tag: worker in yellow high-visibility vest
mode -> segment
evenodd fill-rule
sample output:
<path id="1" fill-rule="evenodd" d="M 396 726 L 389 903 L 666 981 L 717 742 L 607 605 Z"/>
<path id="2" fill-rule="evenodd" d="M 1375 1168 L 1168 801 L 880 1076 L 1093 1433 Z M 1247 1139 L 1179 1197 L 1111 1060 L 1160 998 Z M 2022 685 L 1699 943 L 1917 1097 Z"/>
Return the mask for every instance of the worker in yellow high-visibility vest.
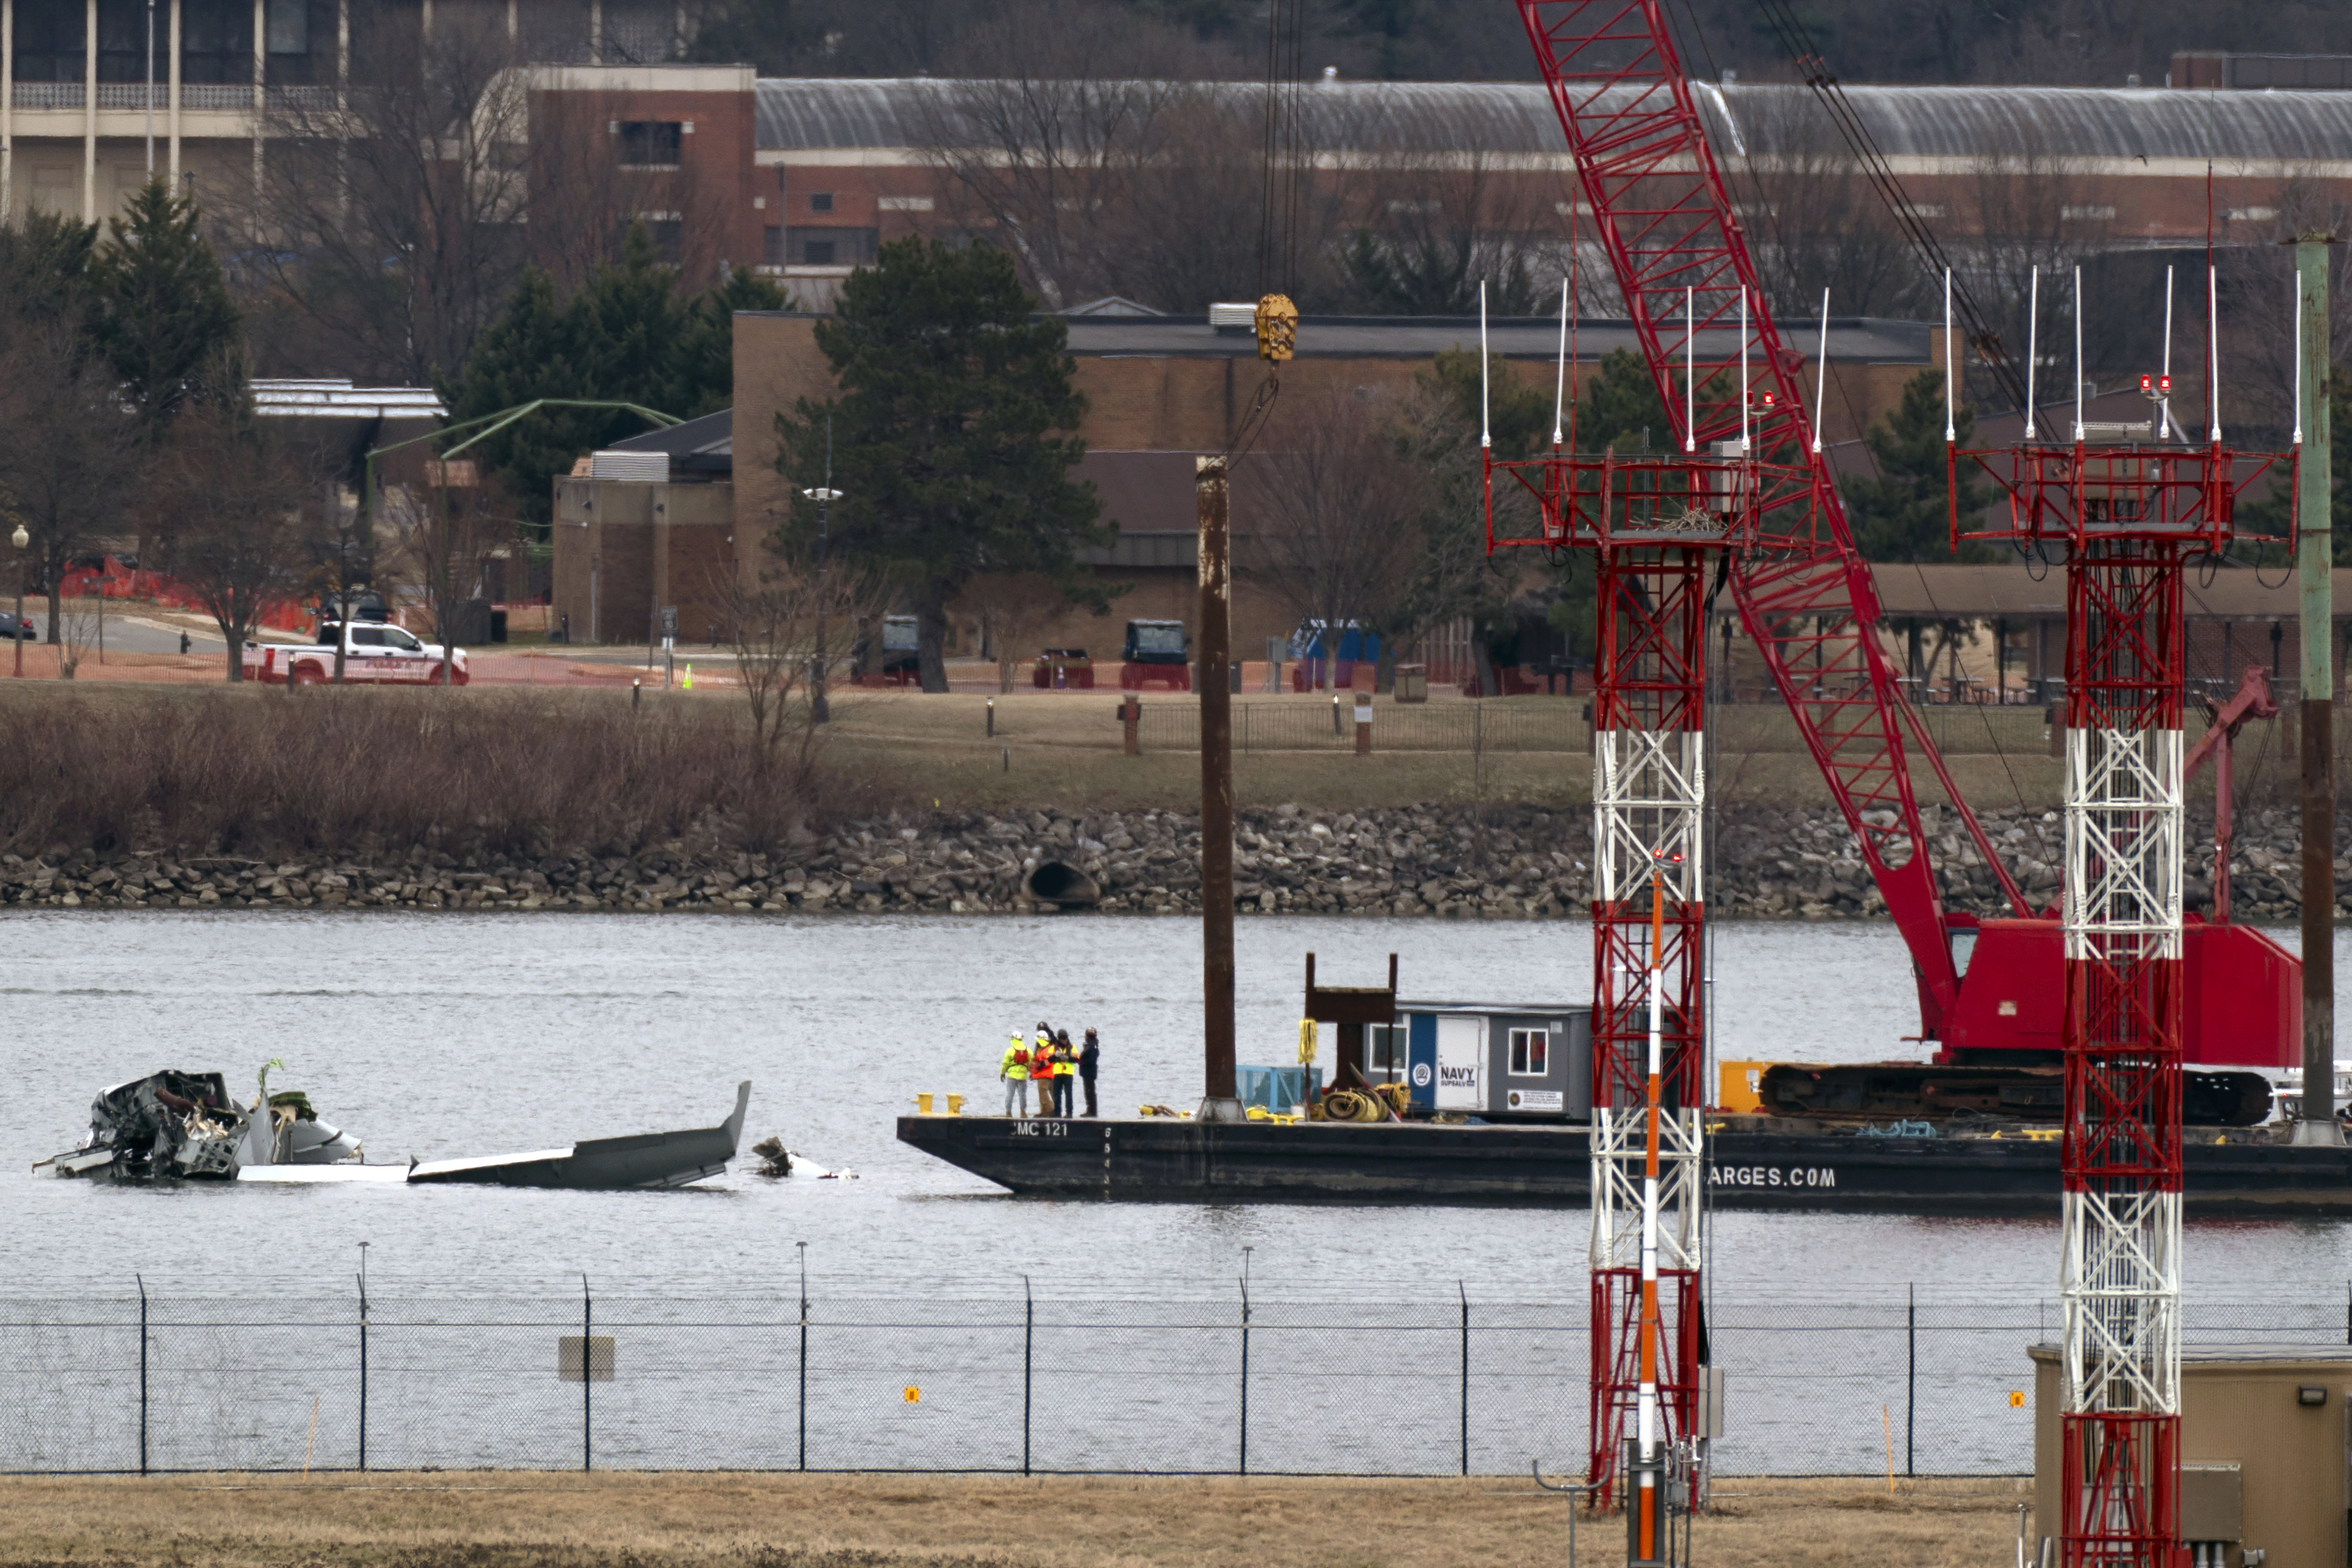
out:
<path id="1" fill-rule="evenodd" d="M 1066 1119 L 1071 1116 L 1077 1058 L 1066 1029 L 1058 1035 L 1053 1055 L 1054 1115 Z"/>
<path id="2" fill-rule="evenodd" d="M 1005 1098 L 1003 1114 L 1007 1117 L 1026 1117 L 1028 1113 L 1029 1052 L 1022 1033 L 1016 1030 L 1012 1033 L 1000 1062 L 1000 1077 L 1003 1083 Z"/>

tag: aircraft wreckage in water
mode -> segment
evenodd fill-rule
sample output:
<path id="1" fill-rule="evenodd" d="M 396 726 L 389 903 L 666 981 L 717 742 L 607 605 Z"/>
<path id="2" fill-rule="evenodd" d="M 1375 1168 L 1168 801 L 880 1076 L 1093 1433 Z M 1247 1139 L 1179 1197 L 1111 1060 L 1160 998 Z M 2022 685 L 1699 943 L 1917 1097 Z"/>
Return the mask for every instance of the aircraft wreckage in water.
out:
<path id="1" fill-rule="evenodd" d="M 582 1141 L 556 1148 L 509 1154 L 393 1163 L 367 1163 L 358 1139 L 317 1117 L 304 1093 L 267 1090 L 268 1067 L 252 1106 L 238 1106 L 219 1072 L 162 1071 L 105 1089 L 91 1105 L 91 1135 L 79 1148 L 42 1162 L 33 1169 L 127 1184 L 205 1182 L 283 1184 L 467 1183 L 589 1190 L 677 1187 L 721 1174 L 735 1154 L 750 1099 L 751 1082 L 739 1083 L 733 1110 L 719 1127 Z"/>

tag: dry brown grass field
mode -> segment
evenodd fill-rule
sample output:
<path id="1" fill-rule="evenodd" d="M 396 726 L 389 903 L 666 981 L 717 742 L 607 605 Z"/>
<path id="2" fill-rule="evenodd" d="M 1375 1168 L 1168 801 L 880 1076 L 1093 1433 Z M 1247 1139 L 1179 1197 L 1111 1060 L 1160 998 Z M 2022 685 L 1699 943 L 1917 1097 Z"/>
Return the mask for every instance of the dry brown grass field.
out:
<path id="1" fill-rule="evenodd" d="M 730 686 L 632 694 L 625 685 L 378 689 L 0 679 L 0 752 L 24 768 L 76 777 L 78 809 L 152 803 L 194 847 L 262 805 L 283 830 L 338 803 L 344 835 L 402 839 L 443 803 L 483 794 L 459 818 L 496 820 L 503 832 L 572 834 L 586 799 L 664 837 L 705 807 L 734 804 L 745 786 L 743 698 Z M 1198 808 L 1200 756 L 1148 740 L 1143 756 L 1122 754 L 1116 693 L 1023 691 L 996 697 L 993 737 L 985 694 L 845 690 L 819 745 L 818 815 L 858 815 L 886 809 Z M 1482 705 L 1497 728 L 1535 704 L 1554 707 L 1542 727 L 1573 743 L 1559 751 L 1408 750 L 1381 744 L 1381 723 L 1433 722 L 1461 731 L 1475 703 L 1438 695 L 1426 709 L 1401 713 L 1382 700 L 1371 756 L 1343 750 L 1253 750 L 1234 757 L 1236 797 L 1244 807 L 1294 804 L 1320 812 L 1425 805 L 1580 805 L 1590 799 L 1590 762 L 1582 749 L 1581 700 L 1512 698 Z M 1732 726 L 1709 780 L 1717 799 L 1826 805 L 1830 797 L 1813 763 L 1784 735 L 1785 716 L 1740 712 L 1769 750 Z M 2059 764 L 2046 755 L 2016 750 L 1948 758 L 1963 792 L 1982 809 L 2055 804 Z M 1262 725 L 1286 709 L 1319 728 L 1330 698 L 1248 696 Z M 1144 700 L 1156 720 L 1182 719 L 1192 697 L 1152 692 Z M 1921 800 L 1942 798 L 1922 767 L 1914 775 Z"/>
<path id="2" fill-rule="evenodd" d="M 321 1477 L 0 1480 L 0 1568 L 1146 1568 L 1150 1565 L 1328 1568 L 1556 1568 L 1568 1561 L 1568 1500 L 1510 1479 L 1449 1480 L 581 1475 L 479 1472 Z M 1691 1560 L 1704 1568 L 1998 1568 L 2011 1562 L 2021 1488 L 2016 1479 L 1886 1483 L 1850 1480 L 1727 1479 L 1694 1531 Z M 1587 1517 L 1578 1527 L 1578 1563 L 1613 1568 L 1624 1560 L 1622 1520 Z"/>

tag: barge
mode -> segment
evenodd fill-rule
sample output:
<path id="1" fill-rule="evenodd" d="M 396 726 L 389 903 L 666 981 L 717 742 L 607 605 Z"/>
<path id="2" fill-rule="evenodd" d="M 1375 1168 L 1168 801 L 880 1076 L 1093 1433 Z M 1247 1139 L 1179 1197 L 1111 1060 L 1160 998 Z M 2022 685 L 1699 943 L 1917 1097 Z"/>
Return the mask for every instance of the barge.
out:
<path id="1" fill-rule="evenodd" d="M 1421 1121 L 1361 1123 L 905 1116 L 897 1123 L 899 1141 L 1024 1196 L 1137 1202 L 1582 1207 L 1589 1195 L 1588 1131 L 1580 1125 L 1450 1124 Z M 1709 1121 L 1706 1201 L 1721 1209 L 2056 1217 L 2060 1205 L 2060 1142 L 2025 1128 L 1891 1137 L 1800 1119 L 1734 1116 Z M 2189 1129 L 2185 1141 L 2185 1210 L 2189 1218 L 2352 1217 L 2352 1148 L 2293 1146 L 2273 1128 Z"/>

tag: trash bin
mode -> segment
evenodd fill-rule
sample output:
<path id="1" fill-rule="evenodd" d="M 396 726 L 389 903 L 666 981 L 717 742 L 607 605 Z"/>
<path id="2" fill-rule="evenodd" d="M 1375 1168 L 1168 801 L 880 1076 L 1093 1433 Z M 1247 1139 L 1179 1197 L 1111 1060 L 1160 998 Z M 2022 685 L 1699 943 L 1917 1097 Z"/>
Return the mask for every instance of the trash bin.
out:
<path id="1" fill-rule="evenodd" d="M 492 608 L 489 618 L 489 640 L 494 644 L 506 644 L 509 640 L 509 612 L 502 608 Z"/>
<path id="2" fill-rule="evenodd" d="M 1399 703 L 1425 703 L 1428 696 L 1428 684 L 1426 666 L 1423 664 L 1400 664 L 1395 666 L 1392 700 Z"/>

